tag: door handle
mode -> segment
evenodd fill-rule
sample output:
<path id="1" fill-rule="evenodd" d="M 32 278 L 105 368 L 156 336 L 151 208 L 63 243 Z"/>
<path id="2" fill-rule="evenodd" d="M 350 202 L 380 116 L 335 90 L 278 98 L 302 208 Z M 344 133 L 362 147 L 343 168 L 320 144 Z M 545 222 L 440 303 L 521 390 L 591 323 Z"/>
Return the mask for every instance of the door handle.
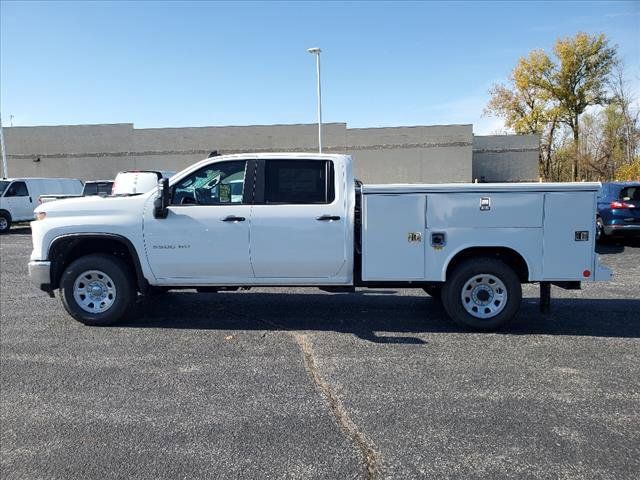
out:
<path id="1" fill-rule="evenodd" d="M 242 217 L 231 215 L 228 216 L 220 220 L 222 221 L 225 222 L 240 222 L 245 221 L 245 217 Z"/>
<path id="2" fill-rule="evenodd" d="M 321 216 L 316 218 L 316 220 L 321 221 L 335 221 L 340 220 L 341 216 L 323 215 Z"/>
<path id="3" fill-rule="evenodd" d="M 29 197 L 30 203 L 33 203 L 32 197 Z"/>

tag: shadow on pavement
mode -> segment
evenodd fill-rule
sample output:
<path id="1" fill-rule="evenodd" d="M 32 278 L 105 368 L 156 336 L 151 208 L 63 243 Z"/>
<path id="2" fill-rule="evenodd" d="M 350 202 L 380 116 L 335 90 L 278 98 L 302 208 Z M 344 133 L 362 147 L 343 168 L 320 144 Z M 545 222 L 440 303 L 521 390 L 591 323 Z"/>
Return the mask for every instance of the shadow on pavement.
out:
<path id="1" fill-rule="evenodd" d="M 30 235 L 31 233 L 31 228 L 27 225 L 19 225 L 17 226 L 12 226 L 9 231 L 9 232 L 4 235 L 8 235 L 19 234 L 26 234 Z"/>
<path id="2" fill-rule="evenodd" d="M 620 238 L 608 239 L 596 245 L 596 252 L 600 254 L 611 254 L 622 253 L 626 247 L 635 248 L 640 248 L 640 237 L 635 238 Z"/>
<path id="3" fill-rule="evenodd" d="M 427 296 L 352 295 L 344 294 L 329 295 L 321 294 L 225 293 L 201 294 L 186 292 L 175 292 L 141 302 L 139 318 L 119 326 L 143 328 L 208 329 L 231 330 L 296 330 L 329 331 L 354 334 L 360 338 L 375 343 L 422 344 L 424 340 L 411 336 L 395 336 L 405 334 L 465 332 L 447 318 L 440 303 Z M 537 298 L 525 298 L 517 318 L 499 333 L 514 335 L 539 334 L 634 338 L 640 337 L 640 299 L 578 299 L 557 298 L 552 300 L 552 312 L 546 315 L 539 313 Z M 391 335 L 382 336 L 375 332 L 384 332 Z"/>

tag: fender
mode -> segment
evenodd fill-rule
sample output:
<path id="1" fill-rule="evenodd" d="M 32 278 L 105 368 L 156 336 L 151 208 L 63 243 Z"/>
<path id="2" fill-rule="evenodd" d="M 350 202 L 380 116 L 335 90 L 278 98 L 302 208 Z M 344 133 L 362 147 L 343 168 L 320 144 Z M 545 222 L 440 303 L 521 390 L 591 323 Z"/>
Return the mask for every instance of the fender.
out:
<path id="1" fill-rule="evenodd" d="M 76 233 L 61 235 L 57 237 L 50 243 L 47 254 L 47 258 L 52 262 L 51 269 L 51 289 L 57 288 L 64 269 L 68 263 L 64 261 L 67 253 L 76 246 L 87 240 L 105 240 L 109 242 L 115 242 L 125 247 L 132 261 L 135 271 L 138 288 L 143 293 L 147 291 L 149 287 L 149 281 L 144 277 L 138 253 L 133 244 L 129 239 L 121 235 L 105 233 Z"/>
<path id="2" fill-rule="evenodd" d="M 452 263 L 461 257 L 465 257 L 468 255 L 486 252 L 487 253 L 494 253 L 500 255 L 500 253 L 507 253 L 509 258 L 520 260 L 526 269 L 526 277 L 521 279 L 527 281 L 532 281 L 531 274 L 531 266 L 526 256 L 511 246 L 499 245 L 473 245 L 465 244 L 449 254 L 445 261 L 444 261 L 441 275 L 442 281 L 447 281 L 447 274 Z"/>

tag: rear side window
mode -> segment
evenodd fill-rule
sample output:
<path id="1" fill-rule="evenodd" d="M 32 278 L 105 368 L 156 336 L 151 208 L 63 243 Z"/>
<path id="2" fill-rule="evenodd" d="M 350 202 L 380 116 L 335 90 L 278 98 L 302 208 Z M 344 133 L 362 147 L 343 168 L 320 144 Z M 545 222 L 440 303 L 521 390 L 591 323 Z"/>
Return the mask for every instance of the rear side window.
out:
<path id="1" fill-rule="evenodd" d="M 334 171 L 333 162 L 329 161 L 305 160 L 267 160 L 265 168 L 265 203 L 272 204 L 327 204 L 333 202 L 335 197 L 334 180 Z"/>
<path id="2" fill-rule="evenodd" d="M 8 188 L 6 192 L 5 197 L 17 197 L 28 196 L 28 191 L 25 182 L 19 181 L 17 182 L 13 182 Z"/>
<path id="3" fill-rule="evenodd" d="M 624 201 L 640 201 L 640 185 L 635 186 L 631 186 L 623 188 L 620 193 L 620 199 Z"/>

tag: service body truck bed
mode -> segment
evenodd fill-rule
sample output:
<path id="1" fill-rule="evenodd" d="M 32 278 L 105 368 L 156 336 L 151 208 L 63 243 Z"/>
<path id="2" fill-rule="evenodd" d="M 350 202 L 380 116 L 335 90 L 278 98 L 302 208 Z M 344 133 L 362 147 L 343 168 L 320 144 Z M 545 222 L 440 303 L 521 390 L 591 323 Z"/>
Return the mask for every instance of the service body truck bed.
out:
<path id="1" fill-rule="evenodd" d="M 274 153 L 219 156 L 198 163 L 159 183 L 158 190 L 137 197 L 74 199 L 41 206 L 36 210 L 39 220 L 32 224 L 34 248 L 29 266 L 34 283 L 51 294 L 58 288 L 66 309 L 75 318 L 87 324 L 108 324 L 126 316 L 137 294 L 169 289 L 194 288 L 204 292 L 256 286 L 313 286 L 332 291 L 351 291 L 358 287 L 418 287 L 442 299 L 446 311 L 455 321 L 472 328 L 491 329 L 501 326 L 516 315 L 521 299 L 521 283 L 537 282 L 578 289 L 581 281 L 609 280 L 612 272 L 599 265 L 594 249 L 594 214 L 598 183 L 547 184 L 543 183 L 515 184 L 362 185 L 353 178 L 351 157 L 343 155 Z"/>

